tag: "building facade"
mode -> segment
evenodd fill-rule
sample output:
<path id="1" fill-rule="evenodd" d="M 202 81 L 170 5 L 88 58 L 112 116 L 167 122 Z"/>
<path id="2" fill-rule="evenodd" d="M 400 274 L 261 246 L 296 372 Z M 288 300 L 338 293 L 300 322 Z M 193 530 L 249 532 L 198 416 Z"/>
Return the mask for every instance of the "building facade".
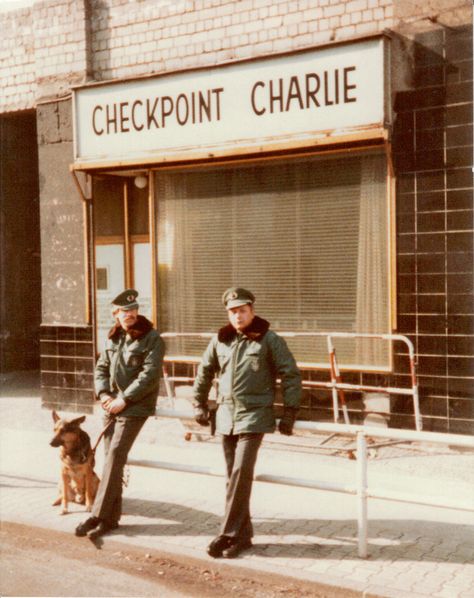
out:
<path id="1" fill-rule="evenodd" d="M 285 331 L 307 382 L 301 418 L 332 418 L 333 400 L 326 387 L 330 361 L 324 332 L 389 336 L 383 340 L 366 337 L 333 339 L 343 382 L 365 386 L 409 389 L 413 383 L 406 343 L 389 335 L 405 335 L 414 347 L 423 429 L 467 433 L 474 431 L 474 352 L 472 152 L 472 7 L 469 0 L 421 2 L 402 0 L 211 0 L 207 1 L 41 0 L 1 13 L 2 93 L 0 103 L 1 172 L 2 370 L 28 369 L 40 361 L 43 406 L 89 412 L 93 404 L 92 376 L 95 357 L 110 325 L 109 299 L 125 285 L 140 291 L 141 308 L 167 336 L 168 369 L 181 376 L 190 376 L 206 341 L 196 334 L 215 330 L 225 319 L 219 295 L 234 283 L 255 290 L 258 312 L 270 320 L 274 330 Z M 413 402 L 409 395 L 392 392 L 387 410 L 392 426 L 414 427 Z M 352 421 L 361 421 L 368 396 L 351 390 L 345 396 Z"/>

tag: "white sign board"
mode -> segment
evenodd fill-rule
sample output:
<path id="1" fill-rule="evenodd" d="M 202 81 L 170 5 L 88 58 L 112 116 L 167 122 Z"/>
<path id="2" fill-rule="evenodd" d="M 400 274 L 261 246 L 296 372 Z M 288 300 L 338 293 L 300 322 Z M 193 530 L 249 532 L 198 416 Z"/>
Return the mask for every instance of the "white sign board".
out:
<path id="1" fill-rule="evenodd" d="M 352 44 L 346 44 L 274 58 L 243 62 L 224 66 L 81 88 L 74 91 L 75 157 L 76 161 L 128 161 L 155 156 L 160 159 L 204 150 L 213 153 L 239 147 L 261 149 L 271 143 L 305 139 L 329 132 L 333 137 L 352 130 L 384 124 L 384 45 L 382 37 Z"/>

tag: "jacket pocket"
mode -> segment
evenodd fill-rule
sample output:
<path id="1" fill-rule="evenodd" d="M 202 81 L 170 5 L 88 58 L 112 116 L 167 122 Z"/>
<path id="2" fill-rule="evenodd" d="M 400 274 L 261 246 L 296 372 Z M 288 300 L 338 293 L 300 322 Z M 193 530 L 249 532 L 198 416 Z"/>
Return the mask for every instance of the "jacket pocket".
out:
<path id="1" fill-rule="evenodd" d="M 256 373 L 260 371 L 262 367 L 261 357 L 262 353 L 260 349 L 253 349 L 246 352 L 245 357 L 247 365 L 251 372 Z"/>

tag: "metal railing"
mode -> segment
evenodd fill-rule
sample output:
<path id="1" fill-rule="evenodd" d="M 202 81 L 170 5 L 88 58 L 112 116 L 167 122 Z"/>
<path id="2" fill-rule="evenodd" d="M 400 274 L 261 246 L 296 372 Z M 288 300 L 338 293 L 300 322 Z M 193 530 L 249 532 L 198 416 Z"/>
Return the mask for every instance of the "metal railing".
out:
<path id="1" fill-rule="evenodd" d="M 355 435 L 356 439 L 356 463 L 355 484 L 351 486 L 308 479 L 295 478 L 262 473 L 255 476 L 256 481 L 317 489 L 324 491 L 344 493 L 356 496 L 358 505 L 357 528 L 359 557 L 364 558 L 368 557 L 368 513 L 367 506 L 369 498 L 416 504 L 474 512 L 474 499 L 465 503 L 458 500 L 447 500 L 437 501 L 430 498 L 421 498 L 390 491 L 383 492 L 370 490 L 367 483 L 368 457 L 367 437 L 389 438 L 404 441 L 446 445 L 474 450 L 474 437 L 470 436 L 372 427 L 343 424 L 338 424 L 296 421 L 295 430 Z M 149 467 L 223 477 L 222 473 L 209 467 L 144 460 L 129 459 L 129 465 Z M 182 419 L 193 419 L 192 412 L 157 408 L 156 415 L 160 417 L 168 417 Z"/>
<path id="2" fill-rule="evenodd" d="M 332 394 L 333 412 L 334 422 L 338 424 L 340 408 L 342 410 L 344 422 L 350 425 L 350 420 L 345 399 L 345 391 L 368 392 L 380 392 L 388 394 L 407 395 L 412 397 L 416 431 L 422 431 L 422 419 L 419 404 L 419 393 L 416 373 L 414 348 L 411 340 L 402 335 L 394 334 L 351 333 L 341 332 L 304 332 L 278 331 L 278 335 L 288 338 L 311 337 L 317 338 L 326 337 L 330 377 L 330 382 L 304 380 L 302 385 L 306 388 L 319 388 L 330 390 Z M 403 342 L 407 347 L 408 355 L 411 387 L 387 387 L 362 384 L 343 383 L 334 343 L 337 338 L 368 339 Z M 195 377 L 175 376 L 169 375 L 167 365 L 173 363 L 186 363 L 196 368 L 199 363 L 200 359 L 187 357 L 165 357 L 163 372 L 164 382 L 168 397 L 174 400 L 173 382 L 192 383 Z M 214 335 L 210 333 L 187 333 L 165 332 L 160 335 L 164 338 L 200 338 L 209 339 Z"/>
<path id="3" fill-rule="evenodd" d="M 255 480 L 265 482 L 312 488 L 325 491 L 351 494 L 357 497 L 358 507 L 357 531 L 358 535 L 358 553 L 361 558 L 367 558 L 367 543 L 368 529 L 367 500 L 371 498 L 455 509 L 474 511 L 474 501 L 467 504 L 451 500 L 436 501 L 429 498 L 422 499 L 391 491 L 383 492 L 370 490 L 367 485 L 367 474 L 368 454 L 367 437 L 385 438 L 398 441 L 423 442 L 468 448 L 474 450 L 474 438 L 469 436 L 424 432 L 420 431 L 422 426 L 415 366 L 414 348 L 410 340 L 403 335 L 381 334 L 364 334 L 335 332 L 331 333 L 309 333 L 277 332 L 283 337 L 326 337 L 329 356 L 330 382 L 316 381 L 303 381 L 307 387 L 318 387 L 331 390 L 332 394 L 335 423 L 302 422 L 298 420 L 295 424 L 295 430 L 329 433 L 331 435 L 343 434 L 356 437 L 356 467 L 355 484 L 350 486 L 314 480 L 272 475 L 263 473 L 255 475 Z M 334 338 L 369 338 L 404 342 L 407 346 L 410 365 L 411 388 L 381 387 L 343 383 L 341 377 L 333 341 Z M 393 394 L 404 394 L 412 396 L 416 431 L 354 425 L 350 424 L 344 397 L 344 391 L 375 391 Z M 187 383 L 193 382 L 199 358 L 181 357 L 166 357 L 164 368 L 164 381 L 168 397 L 174 399 L 174 382 Z M 129 459 L 129 465 L 152 467 L 201 474 L 222 476 L 222 473 L 208 467 L 147 460 L 139 460 Z M 193 366 L 193 376 L 169 376 L 166 366 L 171 363 L 183 363 Z M 158 408 L 155 416 L 189 420 L 193 419 L 193 412 Z M 161 334 L 165 338 L 194 337 L 210 339 L 213 333 L 168 333 Z M 340 404 L 346 423 L 338 424 Z"/>

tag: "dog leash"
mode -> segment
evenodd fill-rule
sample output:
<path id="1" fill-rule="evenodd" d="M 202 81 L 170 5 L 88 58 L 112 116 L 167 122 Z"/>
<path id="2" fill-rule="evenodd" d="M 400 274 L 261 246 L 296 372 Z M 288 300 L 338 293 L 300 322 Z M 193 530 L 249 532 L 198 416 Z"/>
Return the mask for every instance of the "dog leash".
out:
<path id="1" fill-rule="evenodd" d="M 102 430 L 93 448 L 91 449 L 94 456 L 99 443 L 110 426 L 114 423 L 115 419 L 111 419 L 107 424 Z"/>
<path id="2" fill-rule="evenodd" d="M 110 426 L 116 421 L 113 417 L 103 429 L 100 434 L 94 446 L 91 450 L 94 458 L 95 458 L 95 453 L 98 446 L 101 440 Z M 128 467 L 125 465 L 123 474 L 122 483 L 127 488 L 129 481 L 130 473 Z"/>

